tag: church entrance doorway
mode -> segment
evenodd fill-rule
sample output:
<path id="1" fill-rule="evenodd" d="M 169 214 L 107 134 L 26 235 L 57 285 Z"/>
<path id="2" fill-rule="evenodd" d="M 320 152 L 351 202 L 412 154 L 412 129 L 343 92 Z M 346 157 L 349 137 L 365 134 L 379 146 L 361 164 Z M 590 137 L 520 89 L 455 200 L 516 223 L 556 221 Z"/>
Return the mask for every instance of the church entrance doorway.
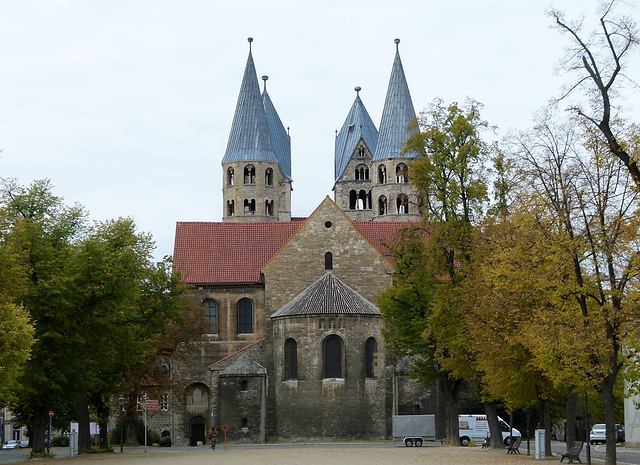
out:
<path id="1" fill-rule="evenodd" d="M 197 416 L 191 419 L 190 428 L 190 445 L 194 446 L 198 445 L 198 441 L 201 441 L 201 444 L 204 444 L 205 440 L 205 420 L 201 416 Z"/>

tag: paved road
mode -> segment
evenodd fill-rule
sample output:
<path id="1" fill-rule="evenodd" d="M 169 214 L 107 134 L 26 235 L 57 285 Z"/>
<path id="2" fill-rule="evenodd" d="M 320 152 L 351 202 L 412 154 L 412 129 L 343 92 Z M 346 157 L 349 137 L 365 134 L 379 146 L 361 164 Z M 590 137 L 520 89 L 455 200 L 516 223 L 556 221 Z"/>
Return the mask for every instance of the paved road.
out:
<path id="1" fill-rule="evenodd" d="M 625 445 L 618 445 L 616 452 L 617 465 L 638 465 L 640 462 L 640 449 L 628 449 L 623 446 Z M 591 445 L 590 447 L 592 463 L 596 464 L 603 463 L 605 458 L 605 445 Z M 552 454 L 559 456 L 566 452 L 567 448 L 564 442 L 552 442 Z M 586 464 L 586 450 L 587 444 L 585 444 L 580 454 L 581 461 Z M 531 442 L 531 454 L 534 455 L 534 444 Z"/>

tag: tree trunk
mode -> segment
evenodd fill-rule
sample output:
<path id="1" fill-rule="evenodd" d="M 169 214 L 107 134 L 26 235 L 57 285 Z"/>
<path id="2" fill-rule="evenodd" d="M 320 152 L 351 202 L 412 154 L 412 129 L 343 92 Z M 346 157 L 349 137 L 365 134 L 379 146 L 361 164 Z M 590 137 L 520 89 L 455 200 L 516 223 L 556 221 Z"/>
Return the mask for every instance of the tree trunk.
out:
<path id="1" fill-rule="evenodd" d="M 32 453 L 37 454 L 42 454 L 46 452 L 46 438 L 49 422 L 48 411 L 46 407 L 38 407 L 34 413 L 31 428 L 31 438 Z"/>
<path id="2" fill-rule="evenodd" d="M 109 448 L 108 427 L 108 422 L 110 409 L 108 403 L 106 406 L 104 403 L 98 408 L 99 428 L 99 443 L 101 449 L 106 450 Z"/>
<path id="3" fill-rule="evenodd" d="M 546 457 L 552 457 L 551 444 L 551 419 L 550 402 L 547 398 L 541 401 L 541 416 L 542 426 L 545 431 L 545 447 Z"/>
<path id="4" fill-rule="evenodd" d="M 604 404 L 604 413 L 606 428 L 606 446 L 605 465 L 616 465 L 616 448 L 617 432 L 615 428 L 615 408 L 614 410 L 615 399 L 613 391 L 613 387 L 615 376 L 610 374 L 602 384 L 602 390 L 600 394 Z"/>
<path id="5" fill-rule="evenodd" d="M 574 387 L 570 387 L 567 397 L 565 408 L 565 417 L 566 421 L 565 426 L 565 442 L 567 451 L 569 450 L 576 439 L 576 421 L 577 399 L 577 395 L 574 391 Z"/>
<path id="6" fill-rule="evenodd" d="M 79 430 L 78 433 L 78 453 L 80 454 L 88 452 L 91 447 L 90 420 L 90 415 L 87 401 L 85 396 L 82 395 L 77 399 L 75 412 L 78 423 Z"/>
<path id="7" fill-rule="evenodd" d="M 139 445 L 136 434 L 135 425 L 135 412 L 132 414 L 126 411 L 125 416 L 126 416 L 125 423 L 125 441 L 124 439 L 125 444 L 131 446 L 135 446 Z"/>
<path id="8" fill-rule="evenodd" d="M 438 380 L 439 396 L 443 406 L 445 423 L 445 432 L 446 436 L 443 442 L 443 444 L 451 446 L 461 446 L 459 435 L 459 424 L 456 385 L 457 381 L 452 381 L 447 376 Z"/>
<path id="9" fill-rule="evenodd" d="M 504 447 L 500 425 L 498 421 L 497 408 L 495 402 L 485 402 L 484 407 L 487 418 L 489 428 L 490 436 L 490 443 L 492 448 L 503 449 Z"/>

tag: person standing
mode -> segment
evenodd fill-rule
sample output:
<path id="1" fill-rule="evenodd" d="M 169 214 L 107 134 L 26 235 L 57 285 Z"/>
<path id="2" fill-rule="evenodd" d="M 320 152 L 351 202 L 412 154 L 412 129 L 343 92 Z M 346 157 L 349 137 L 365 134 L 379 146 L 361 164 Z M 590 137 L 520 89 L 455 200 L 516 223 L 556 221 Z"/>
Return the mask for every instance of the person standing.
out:
<path id="1" fill-rule="evenodd" d="M 218 435 L 217 428 L 214 426 L 211 431 L 209 435 L 209 439 L 211 442 L 211 450 L 214 451 L 216 446 L 217 438 Z"/>

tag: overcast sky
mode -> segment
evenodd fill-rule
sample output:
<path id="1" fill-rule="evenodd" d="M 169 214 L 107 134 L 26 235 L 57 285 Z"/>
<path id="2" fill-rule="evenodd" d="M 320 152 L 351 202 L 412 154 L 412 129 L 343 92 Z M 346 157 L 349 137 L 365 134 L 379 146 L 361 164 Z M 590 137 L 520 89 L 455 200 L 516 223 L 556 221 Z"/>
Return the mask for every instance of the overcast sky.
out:
<path id="1" fill-rule="evenodd" d="M 94 0 L 0 0 L 0 177 L 13 177 L 26 186 L 36 179 L 49 178 L 67 204 L 81 203 L 96 221 L 132 216 L 141 231 L 151 232 L 157 243 L 156 259 L 172 253 L 176 221 L 222 221 L 222 160 L 226 146 L 248 52 L 247 37 L 254 37 L 253 54 L 258 76 L 269 75 L 268 92 L 292 140 L 293 216 L 308 216 L 327 194 L 332 196 L 334 139 L 355 98 L 354 86 L 362 86 L 361 97 L 375 124 L 379 123 L 395 50 L 394 38 L 401 38 L 400 53 L 416 111 L 424 109 L 437 97 L 448 103 L 470 97 L 484 104 L 482 117 L 499 128 L 498 139 L 512 128 L 527 129 L 534 113 L 559 92 L 568 77 L 554 73 L 569 39 L 550 27 L 553 21 L 544 13 L 553 5 L 545 0 L 396 0 L 342 1 Z M 582 12 L 595 19 L 597 0 L 557 0 L 552 4 L 576 19 Z M 640 122 L 640 102 L 637 90 L 627 102 L 627 116 Z M 640 80 L 640 55 L 629 74 Z M 631 11 L 638 18 L 640 8 Z"/>

